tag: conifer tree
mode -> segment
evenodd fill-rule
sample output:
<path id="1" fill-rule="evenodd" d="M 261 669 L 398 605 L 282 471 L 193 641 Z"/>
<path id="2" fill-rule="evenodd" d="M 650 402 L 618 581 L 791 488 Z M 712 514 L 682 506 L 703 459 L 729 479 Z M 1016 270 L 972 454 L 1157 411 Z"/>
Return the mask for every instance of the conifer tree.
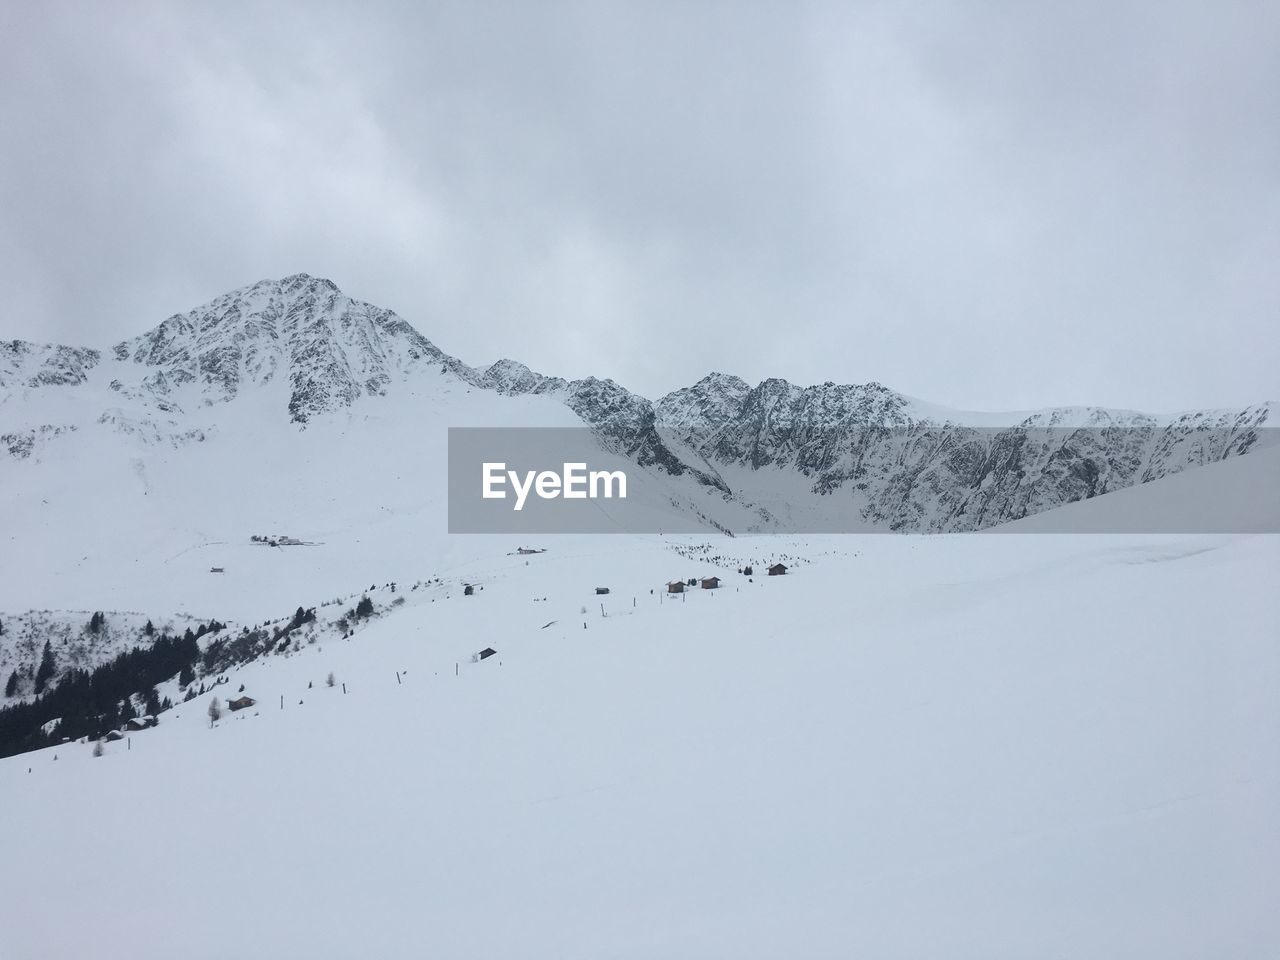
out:
<path id="1" fill-rule="evenodd" d="M 35 676 L 34 692 L 39 695 L 45 688 L 48 682 L 53 676 L 56 670 L 56 661 L 52 651 L 50 642 L 46 641 L 44 646 L 41 660 Z"/>
<path id="2" fill-rule="evenodd" d="M 11 672 L 5 687 L 5 697 L 12 697 L 16 694 L 19 678 L 16 669 Z"/>

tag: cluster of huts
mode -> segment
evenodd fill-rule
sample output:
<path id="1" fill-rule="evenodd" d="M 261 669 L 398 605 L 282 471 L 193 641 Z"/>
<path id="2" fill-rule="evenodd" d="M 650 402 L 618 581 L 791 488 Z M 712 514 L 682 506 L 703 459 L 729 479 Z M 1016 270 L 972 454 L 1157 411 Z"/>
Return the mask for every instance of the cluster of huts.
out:
<path id="1" fill-rule="evenodd" d="M 715 589 L 719 588 L 721 581 L 716 575 L 704 578 L 690 578 L 686 580 L 676 580 L 669 582 L 666 586 L 666 592 L 670 594 L 677 594 L 685 592 L 686 588 Z M 768 576 L 775 576 L 787 574 L 786 564 L 778 563 L 768 567 Z M 744 575 L 749 576 L 753 574 L 752 566 L 745 566 L 738 571 Z"/>
<path id="2" fill-rule="evenodd" d="M 137 732 L 154 727 L 158 725 L 158 718 L 152 715 L 130 718 L 120 729 L 110 731 L 102 738 L 106 741 L 113 742 L 124 739 L 125 733 Z"/>

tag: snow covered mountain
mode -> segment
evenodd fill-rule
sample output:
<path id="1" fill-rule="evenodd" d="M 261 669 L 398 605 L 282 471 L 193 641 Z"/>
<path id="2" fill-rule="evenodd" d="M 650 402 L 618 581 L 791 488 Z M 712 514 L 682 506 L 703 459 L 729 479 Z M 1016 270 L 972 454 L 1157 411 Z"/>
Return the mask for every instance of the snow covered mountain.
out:
<path id="1" fill-rule="evenodd" d="M 1254 447 L 1276 444 L 1276 431 L 1265 429 L 1275 407 L 1267 403 L 1236 411 L 1203 411 L 1164 417 L 1100 408 L 1060 408 L 1005 416 L 948 411 L 916 402 L 879 384 L 798 387 L 783 380 L 766 380 L 753 389 L 738 378 L 714 373 L 693 386 L 666 395 L 656 407 L 663 434 L 732 479 L 729 486 L 752 502 L 765 502 L 765 475 L 797 474 L 804 478 L 804 493 L 859 502 L 861 519 L 899 531 L 938 532 L 980 529 L 1247 452 Z M 838 508 L 814 512 L 819 523 L 837 523 Z"/>
<path id="2" fill-rule="evenodd" d="M 444 352 L 393 312 L 348 298 L 330 281 L 300 274 L 239 289 L 106 350 L 13 341 L 0 344 L 0 450 L 11 460 L 31 458 L 77 434 L 106 432 L 128 438 L 135 451 L 200 443 L 236 419 L 220 412 L 248 400 L 256 405 L 254 428 L 307 428 L 323 418 L 379 414 L 369 400 L 404 406 L 406 394 L 440 388 L 491 393 L 504 398 L 539 397 L 562 404 L 593 429 L 603 448 L 737 506 L 737 529 L 952 531 L 980 529 L 1271 444 L 1272 403 L 1234 411 L 1204 411 L 1164 417 L 1098 408 L 1060 408 L 1006 415 L 954 412 L 906 397 L 879 384 L 798 386 L 773 378 L 752 387 L 738 378 L 718 373 L 652 402 L 605 378 L 569 380 L 540 374 L 511 359 L 477 370 Z"/>
<path id="3" fill-rule="evenodd" d="M 232 400 L 242 388 L 269 383 L 278 376 L 289 383 L 288 412 L 297 423 L 351 404 L 360 396 L 384 395 L 389 385 L 426 369 L 446 370 L 464 379 L 474 379 L 473 372 L 438 349 L 395 313 L 347 298 L 332 282 L 299 274 L 276 281 L 264 281 L 225 295 L 185 315 L 173 316 L 146 334 L 114 346 L 113 356 L 123 364 L 133 364 L 132 380 L 113 380 L 113 389 L 126 390 L 133 383 L 156 398 L 179 394 L 183 385 L 194 384 L 205 405 Z"/>

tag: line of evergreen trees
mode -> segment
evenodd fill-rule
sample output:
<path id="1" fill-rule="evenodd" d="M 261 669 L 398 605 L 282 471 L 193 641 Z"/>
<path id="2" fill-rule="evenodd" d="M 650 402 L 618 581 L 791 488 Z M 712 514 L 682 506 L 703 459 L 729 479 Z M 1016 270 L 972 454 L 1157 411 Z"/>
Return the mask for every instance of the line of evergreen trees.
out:
<path id="1" fill-rule="evenodd" d="M 176 675 L 194 680 L 194 667 L 201 660 L 198 638 L 208 632 L 223 629 L 224 625 L 213 622 L 194 631 L 188 629 L 182 637 L 159 636 L 149 648 L 133 648 L 90 671 L 70 669 L 52 689 L 46 686 L 56 671 L 56 660 L 47 642 L 36 675 L 36 699 L 0 709 L 0 757 L 46 747 L 67 738 L 99 738 L 137 715 L 131 698 L 136 695 L 144 698 L 146 713 L 157 713 L 166 708 L 153 688 Z M 48 735 L 42 729 L 45 724 L 60 717 L 62 722 Z M 12 675 L 9 682 L 17 686 Z"/>
<path id="2" fill-rule="evenodd" d="M 227 626 L 215 620 L 175 637 L 162 633 L 149 647 L 132 649 L 90 671 L 69 669 L 54 686 L 50 686 L 57 674 L 57 662 L 50 643 L 46 642 L 34 679 L 35 700 L 0 709 L 0 757 L 42 748 L 68 739 L 99 738 L 138 715 L 132 697 L 145 699 L 144 713 L 153 715 L 172 706 L 168 699 L 160 700 L 154 686 L 177 675 L 181 686 L 188 688 L 186 700 L 192 699 L 196 674 L 212 675 L 272 652 L 285 652 L 295 631 L 316 621 L 316 609 L 298 607 L 291 619 L 276 627 L 244 628 L 241 633 L 213 637 L 202 652 L 198 641 L 207 634 L 223 633 Z M 106 615 L 95 611 L 85 629 L 94 634 L 102 631 Z M 21 678 L 15 669 L 5 685 L 6 697 L 16 694 Z M 42 729 L 49 721 L 60 718 L 60 724 L 47 735 Z M 155 627 L 148 621 L 142 633 L 154 637 Z M 361 604 L 368 607 L 365 616 L 373 609 L 367 598 Z"/>

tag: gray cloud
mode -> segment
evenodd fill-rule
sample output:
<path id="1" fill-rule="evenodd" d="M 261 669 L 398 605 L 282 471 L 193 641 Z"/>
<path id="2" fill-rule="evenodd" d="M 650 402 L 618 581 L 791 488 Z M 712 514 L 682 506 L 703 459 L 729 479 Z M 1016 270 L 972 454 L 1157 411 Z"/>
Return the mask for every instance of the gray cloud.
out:
<path id="1" fill-rule="evenodd" d="M 332 278 L 350 294 L 396 309 L 445 349 L 475 363 L 510 355 L 550 374 L 608 376 L 652 396 L 719 369 L 753 380 L 775 375 L 801 382 L 878 380 L 910 394 L 970 409 L 1094 402 L 1159 410 L 1275 399 L 1280 350 L 1280 13 L 1274 3 L 1158 4 L 596 4 L 294 5 L 0 4 L 0 279 L 8 298 L 0 336 L 107 344 L 238 285 L 302 270 Z"/>

